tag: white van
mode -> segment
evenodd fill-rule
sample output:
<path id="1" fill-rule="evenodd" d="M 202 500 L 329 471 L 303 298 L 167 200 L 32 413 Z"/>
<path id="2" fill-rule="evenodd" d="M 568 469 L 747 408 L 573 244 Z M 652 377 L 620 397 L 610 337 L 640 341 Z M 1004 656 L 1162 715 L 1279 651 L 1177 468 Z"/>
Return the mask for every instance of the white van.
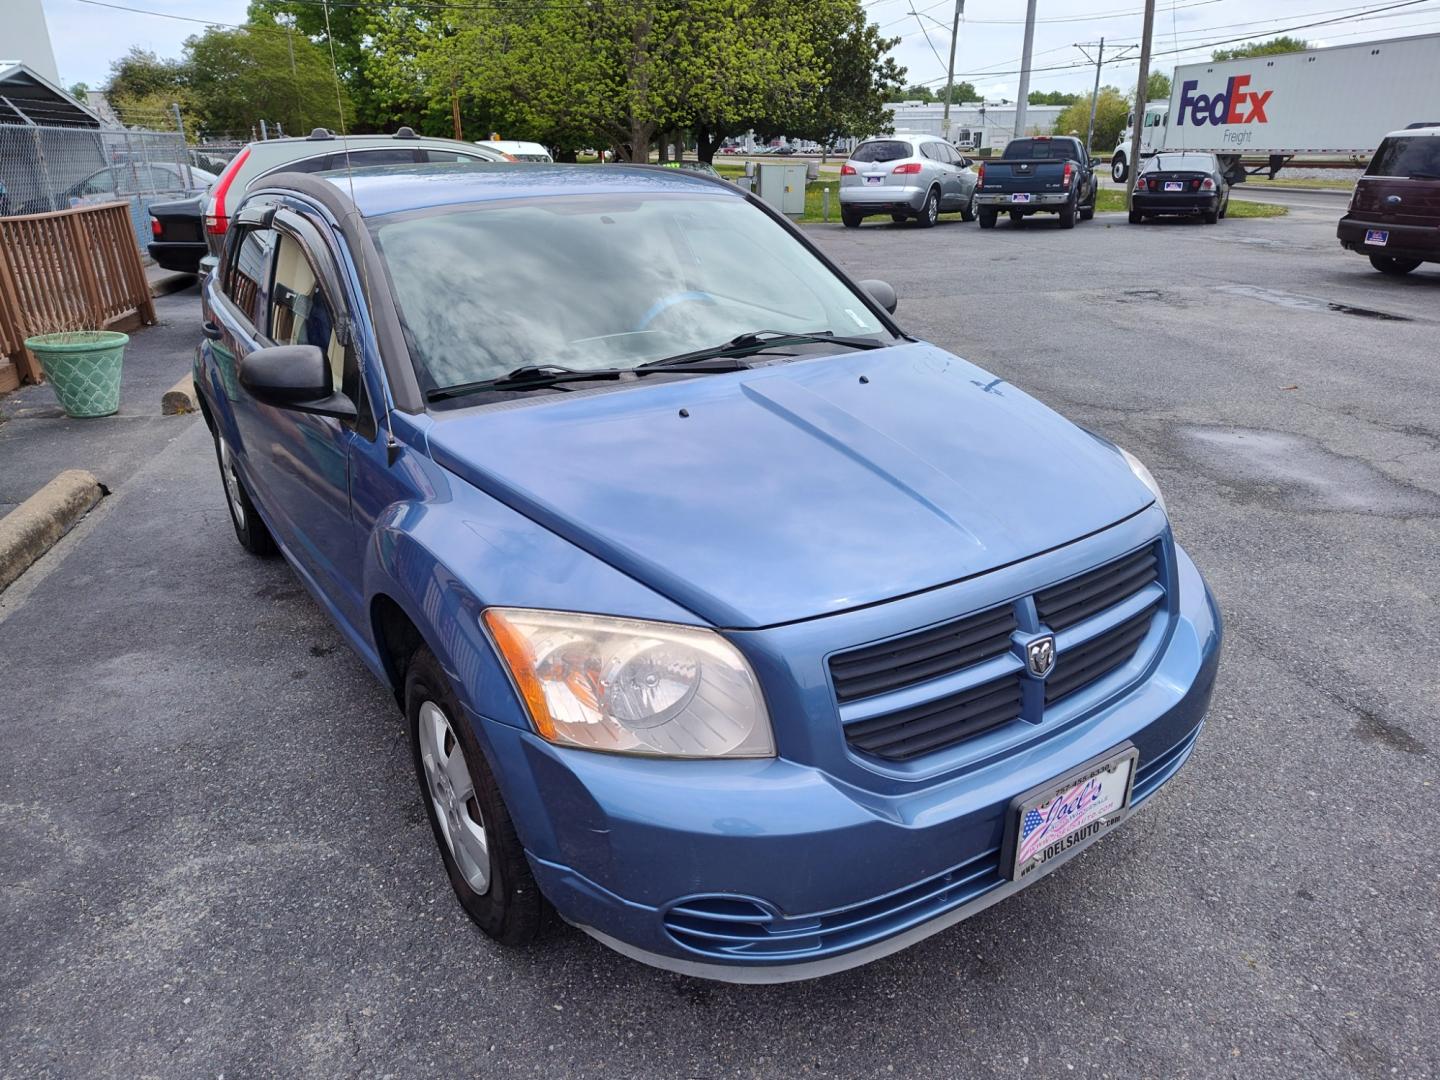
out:
<path id="1" fill-rule="evenodd" d="M 509 140 L 477 140 L 477 145 L 502 151 L 517 160 L 536 162 L 553 162 L 553 157 L 543 145 L 533 142 Z"/>

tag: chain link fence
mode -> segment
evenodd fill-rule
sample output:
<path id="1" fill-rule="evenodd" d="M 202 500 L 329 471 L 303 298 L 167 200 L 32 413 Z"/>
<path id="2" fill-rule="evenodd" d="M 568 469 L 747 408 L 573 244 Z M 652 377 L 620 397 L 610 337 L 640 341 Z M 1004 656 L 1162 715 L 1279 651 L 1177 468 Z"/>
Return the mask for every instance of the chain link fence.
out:
<path id="1" fill-rule="evenodd" d="M 205 191 L 235 151 L 229 147 L 188 147 L 180 132 L 0 124 L 0 216 L 40 213 L 117 200 L 129 201 L 132 230 L 142 253 L 150 240 L 149 205 Z"/>

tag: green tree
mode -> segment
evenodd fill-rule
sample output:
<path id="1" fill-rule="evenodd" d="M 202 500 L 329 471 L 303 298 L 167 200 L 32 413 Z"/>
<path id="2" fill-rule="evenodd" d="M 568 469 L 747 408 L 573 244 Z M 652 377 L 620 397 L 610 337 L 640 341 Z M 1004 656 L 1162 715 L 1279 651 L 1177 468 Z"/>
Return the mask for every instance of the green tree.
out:
<path id="1" fill-rule="evenodd" d="M 1119 138 L 1130 110 L 1126 97 L 1114 86 L 1101 87 L 1097 100 L 1095 126 L 1091 146 L 1093 150 L 1107 149 L 1115 145 Z M 1084 139 L 1089 123 L 1091 95 L 1085 95 L 1066 107 L 1057 118 L 1053 129 L 1056 134 L 1078 133 L 1080 138 Z"/>
<path id="2" fill-rule="evenodd" d="M 966 102 L 979 101 L 981 96 L 973 84 L 968 81 L 961 81 L 954 84 L 951 92 L 950 99 L 952 106 Z M 938 88 L 934 96 L 935 101 L 943 104 L 945 99 L 944 87 L 942 83 Z"/>
<path id="3" fill-rule="evenodd" d="M 342 85 L 338 90 L 328 55 L 306 38 L 275 32 L 273 27 L 262 25 L 237 29 L 212 28 L 185 41 L 184 85 L 189 100 L 207 132 L 245 133 L 262 119 L 271 125 L 280 124 L 288 134 L 302 134 L 315 127 L 342 128 L 341 108 L 348 119 L 351 106 Z"/>
<path id="4" fill-rule="evenodd" d="M 803 36 L 818 43 L 818 81 L 796 85 L 777 73 L 777 85 L 793 96 L 772 95 L 773 109 L 767 123 L 754 125 L 800 138 L 814 140 L 827 147 L 843 136 L 879 134 L 891 130 L 890 113 L 884 106 L 906 73 L 889 54 L 900 39 L 885 39 L 857 0 L 811 0 L 798 6 L 790 25 L 799 29 Z"/>
<path id="5" fill-rule="evenodd" d="M 1053 105 L 1068 106 L 1073 104 L 1081 98 L 1079 94 L 1060 91 L 1031 91 L 1028 95 L 1027 100 L 1029 105 Z"/>
<path id="6" fill-rule="evenodd" d="M 1170 77 L 1159 71 L 1151 71 L 1148 76 L 1146 102 L 1166 100 L 1170 98 L 1172 90 L 1172 83 Z"/>
<path id="7" fill-rule="evenodd" d="M 1306 50 L 1310 48 L 1308 41 L 1286 35 L 1282 35 L 1265 41 L 1250 42 L 1234 48 L 1214 50 L 1212 54 L 1212 60 L 1217 62 L 1252 57 L 1273 55 Z"/>
<path id="8" fill-rule="evenodd" d="M 925 84 L 914 84 L 892 92 L 889 96 L 890 102 L 911 101 L 933 102 L 936 98 L 936 93 L 931 87 Z"/>
<path id="9" fill-rule="evenodd" d="M 294 41 L 303 39 L 319 46 L 327 61 L 333 44 L 335 62 L 353 107 L 347 111 L 347 130 L 359 132 L 379 131 L 405 124 L 416 124 L 423 109 L 423 94 L 411 99 L 383 99 L 376 89 L 372 68 L 371 42 L 377 22 L 397 17 L 414 21 L 423 20 L 432 3 L 405 4 L 344 2 L 334 0 L 327 6 L 312 0 L 250 0 L 249 23 L 258 26 L 276 27 Z"/>
<path id="10" fill-rule="evenodd" d="M 188 85 L 188 69 L 184 60 L 168 60 L 159 58 L 155 53 L 136 46 L 111 64 L 109 81 L 105 91 L 108 103 L 126 127 L 172 129 L 174 124 L 172 104 L 180 103 L 188 133 L 193 133 L 201 121 L 194 110 Z"/>

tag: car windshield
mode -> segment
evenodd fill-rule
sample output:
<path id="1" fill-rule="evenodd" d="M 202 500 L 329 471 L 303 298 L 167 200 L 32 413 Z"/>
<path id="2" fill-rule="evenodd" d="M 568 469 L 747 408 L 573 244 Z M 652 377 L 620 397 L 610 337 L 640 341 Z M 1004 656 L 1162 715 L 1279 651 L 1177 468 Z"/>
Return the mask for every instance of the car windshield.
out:
<path id="1" fill-rule="evenodd" d="M 1073 143 L 1063 140 L 1041 139 L 1020 139 L 1011 141 L 1004 149 L 1003 157 L 1008 159 L 1055 160 L 1067 160 L 1074 157 L 1075 148 Z"/>
<path id="2" fill-rule="evenodd" d="M 1367 176 L 1416 177 L 1440 178 L 1440 137 L 1432 136 L 1387 137 L 1382 142 L 1366 172 Z"/>
<path id="3" fill-rule="evenodd" d="M 913 150 L 909 142 L 898 140 L 877 140 L 860 144 L 851 156 L 851 160 L 862 162 L 887 162 L 912 156 Z"/>
<path id="4" fill-rule="evenodd" d="M 1142 171 L 1195 171 L 1208 173 L 1214 171 L 1215 163 L 1214 159 L 1206 155 L 1190 154 L 1186 155 L 1172 154 L 1161 154 L 1149 160 Z"/>
<path id="5" fill-rule="evenodd" d="M 574 369 L 624 368 L 723 344 L 742 334 L 761 330 L 891 338 L 891 334 L 858 296 L 775 220 L 740 198 L 709 194 L 635 193 L 505 200 L 409 213 L 371 223 L 423 388 L 437 390 L 500 377 L 526 365 L 556 365 Z"/>

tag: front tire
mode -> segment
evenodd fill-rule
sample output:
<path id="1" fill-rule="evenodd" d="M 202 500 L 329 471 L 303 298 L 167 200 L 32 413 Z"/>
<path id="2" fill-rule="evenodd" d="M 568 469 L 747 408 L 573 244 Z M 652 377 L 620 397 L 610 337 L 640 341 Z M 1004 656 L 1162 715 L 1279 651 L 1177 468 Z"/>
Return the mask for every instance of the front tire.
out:
<path id="1" fill-rule="evenodd" d="M 274 556 L 278 549 L 272 536 L 256 510 L 248 491 L 238 473 L 233 454 L 224 438 L 216 432 L 214 436 L 216 452 L 229 511 L 237 541 L 249 553 L 258 557 Z"/>
<path id="2" fill-rule="evenodd" d="M 1416 260 L 1410 259 L 1371 255 L 1369 260 L 1375 269 L 1387 275 L 1394 276 L 1405 276 L 1421 265 L 1422 260 Z"/>
<path id="3" fill-rule="evenodd" d="M 1008 212 L 1011 225 L 1018 228 L 1023 224 L 1024 216 L 1023 212 L 1013 210 Z"/>
<path id="4" fill-rule="evenodd" d="M 860 214 L 842 209 L 841 214 L 842 224 L 847 228 L 858 228 L 863 220 Z"/>
<path id="5" fill-rule="evenodd" d="M 924 204 L 915 223 L 922 228 L 929 228 L 934 226 L 938 220 L 940 199 L 938 189 L 932 187 L 928 193 Z"/>
<path id="6" fill-rule="evenodd" d="M 966 205 L 961 211 L 961 219 L 965 222 L 975 221 L 978 215 L 977 194 L 973 190 Z"/>
<path id="7" fill-rule="evenodd" d="M 1117 154 L 1112 158 L 1111 169 L 1112 179 L 1117 183 L 1121 183 L 1125 182 L 1128 176 L 1128 170 L 1124 156 Z"/>
<path id="8" fill-rule="evenodd" d="M 412 657 L 406 671 L 405 704 L 415 768 L 427 814 L 450 881 L 463 909 L 486 934 L 505 945 L 522 945 L 537 939 L 550 924 L 553 911 L 540 893 L 492 772 L 444 671 L 428 647 L 422 646 Z"/>

